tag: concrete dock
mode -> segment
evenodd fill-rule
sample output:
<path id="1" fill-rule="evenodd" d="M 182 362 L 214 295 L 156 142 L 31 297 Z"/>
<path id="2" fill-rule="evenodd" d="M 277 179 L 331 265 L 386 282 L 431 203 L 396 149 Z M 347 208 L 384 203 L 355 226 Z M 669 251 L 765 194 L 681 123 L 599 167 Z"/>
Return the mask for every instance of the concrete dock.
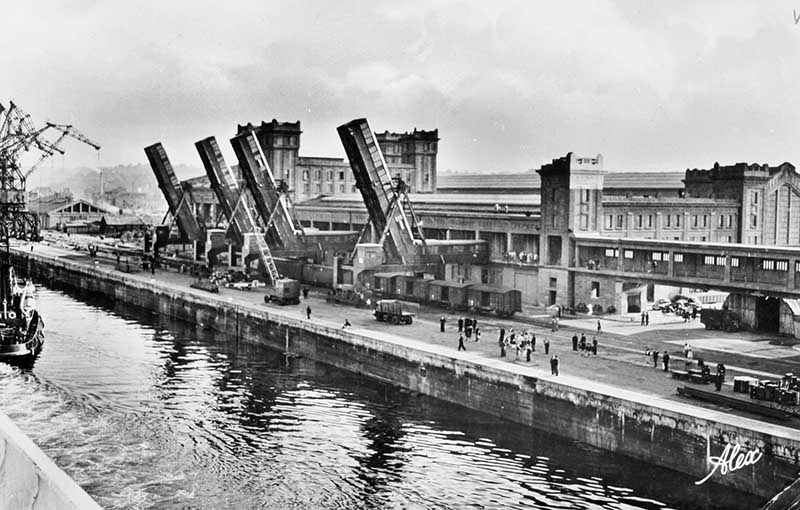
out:
<path id="1" fill-rule="evenodd" d="M 643 345 L 679 355 L 685 339 L 700 346 L 708 343 L 700 330 L 687 336 L 679 325 L 665 324 L 638 331 L 636 323 L 602 320 L 598 357 L 573 352 L 570 337 L 583 328 L 591 341 L 596 320 L 562 321 L 559 332 L 535 326 L 536 317 L 508 320 L 478 317 L 483 334 L 480 342 L 466 342 L 467 352 L 457 352 L 456 316 L 449 314 L 445 333 L 439 331 L 440 310 L 426 310 L 412 326 L 395 326 L 376 322 L 369 311 L 324 303 L 324 292 L 315 292 L 299 306 L 280 307 L 263 304 L 263 292 L 222 289 L 218 295 L 190 288 L 192 277 L 172 271 L 128 274 L 114 270 L 112 261 L 90 259 L 86 253 L 42 244 L 17 248 L 14 261 L 40 282 L 96 292 L 253 342 L 266 344 L 448 401 L 689 474 L 701 480 L 714 470 L 713 481 L 768 498 L 794 481 L 800 468 L 800 432 L 795 421 L 781 423 L 683 399 L 674 394 L 678 383 L 645 362 Z M 731 352 L 701 351 L 708 362 L 725 361 L 731 375 L 738 373 L 777 377 L 793 364 L 791 345 L 781 355 L 760 359 Z M 531 331 L 537 335 L 537 351 L 530 362 L 512 352 L 500 359 L 496 333 L 500 326 Z M 743 452 L 755 449 L 762 453 L 757 462 L 723 474 L 712 463 L 729 445 L 739 445 Z M 549 357 L 542 353 L 545 334 L 551 342 L 550 353 L 561 357 L 561 375 L 550 375 Z M 353 327 L 342 329 L 345 317 Z M 311 319 L 306 318 L 306 307 L 311 307 Z"/>

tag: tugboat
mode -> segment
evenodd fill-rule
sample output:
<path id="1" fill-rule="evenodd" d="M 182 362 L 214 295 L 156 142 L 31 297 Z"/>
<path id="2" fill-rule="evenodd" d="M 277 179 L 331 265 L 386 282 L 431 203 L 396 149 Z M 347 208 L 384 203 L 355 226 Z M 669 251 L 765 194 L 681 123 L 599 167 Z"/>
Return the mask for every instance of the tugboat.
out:
<path id="1" fill-rule="evenodd" d="M 7 256 L 0 266 L 0 317 L 0 360 L 12 364 L 22 366 L 28 366 L 32 365 L 42 348 L 44 341 L 44 323 L 36 308 L 35 287 L 31 281 L 20 282 L 17 278 Z"/>

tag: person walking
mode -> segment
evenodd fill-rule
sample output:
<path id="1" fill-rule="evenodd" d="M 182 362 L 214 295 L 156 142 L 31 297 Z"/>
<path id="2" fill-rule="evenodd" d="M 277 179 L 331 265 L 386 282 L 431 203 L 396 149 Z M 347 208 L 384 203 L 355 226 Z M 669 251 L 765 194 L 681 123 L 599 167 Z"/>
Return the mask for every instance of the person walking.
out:
<path id="1" fill-rule="evenodd" d="M 460 316 L 457 322 L 458 327 L 458 331 L 460 334 L 463 330 L 464 322 L 464 318 Z"/>
<path id="2" fill-rule="evenodd" d="M 347 318 L 346 318 L 342 327 L 342 329 L 347 329 L 345 328 L 351 327 L 351 324 Z"/>
<path id="3" fill-rule="evenodd" d="M 645 326 L 649 326 L 649 312 L 645 312 Z"/>
<path id="4" fill-rule="evenodd" d="M 551 374 L 557 376 L 559 375 L 559 359 L 557 355 L 554 355 L 551 359 Z"/>
<path id="5" fill-rule="evenodd" d="M 578 349 L 578 338 L 576 334 L 575 333 L 572 337 L 572 343 L 573 351 L 577 351 Z"/>
<path id="6" fill-rule="evenodd" d="M 506 357 L 506 343 L 505 339 L 501 339 L 499 342 L 500 350 L 500 357 Z"/>
<path id="7" fill-rule="evenodd" d="M 446 319 L 444 315 L 443 314 L 440 318 L 440 332 L 445 332 L 445 327 Z"/>
<path id="8" fill-rule="evenodd" d="M 688 343 L 685 343 L 683 347 L 683 351 L 684 357 L 688 359 L 689 348 Z"/>
<path id="9" fill-rule="evenodd" d="M 536 340 L 536 337 L 534 333 L 531 338 L 531 343 L 532 349 L 535 353 Z"/>
<path id="10" fill-rule="evenodd" d="M 720 391 L 725 378 L 726 367 L 721 362 L 716 365 L 716 382 L 715 380 L 716 391 Z"/>
<path id="11" fill-rule="evenodd" d="M 505 339 L 505 330 L 502 326 L 499 331 L 499 343 L 503 343 Z"/>
<path id="12" fill-rule="evenodd" d="M 466 349 L 464 343 L 464 339 L 463 335 L 459 335 L 458 346 L 458 351 L 466 351 Z"/>
<path id="13" fill-rule="evenodd" d="M 659 351 L 656 349 L 654 349 L 652 355 L 653 360 L 653 364 L 654 368 L 658 368 L 657 367 L 659 356 Z"/>
<path id="14" fill-rule="evenodd" d="M 641 313 L 641 318 L 640 325 L 643 326 L 645 325 L 645 313 L 643 310 Z"/>
<path id="15" fill-rule="evenodd" d="M 549 355 L 550 341 L 548 336 L 545 336 L 544 343 L 545 355 Z"/>
<path id="16" fill-rule="evenodd" d="M 597 351 L 598 341 L 595 335 L 592 340 L 592 347 L 593 355 L 597 356 Z"/>
<path id="17" fill-rule="evenodd" d="M 479 327 L 476 327 L 475 330 L 474 335 L 475 333 L 475 342 L 479 342 L 481 334 L 481 331 Z"/>
<path id="18" fill-rule="evenodd" d="M 307 319 L 310 319 L 311 315 L 311 307 L 309 306 L 308 305 L 306 309 Z"/>
<path id="19" fill-rule="evenodd" d="M 663 364 L 664 368 L 662 369 L 666 372 L 669 371 L 669 364 L 670 356 L 668 352 L 664 350 L 663 355 Z"/>
<path id="20" fill-rule="evenodd" d="M 531 361 L 532 348 L 530 343 L 529 342 L 526 346 L 526 361 L 529 362 Z"/>
<path id="21" fill-rule="evenodd" d="M 602 331 L 601 324 L 600 320 L 597 320 L 597 332 L 599 335 Z"/>

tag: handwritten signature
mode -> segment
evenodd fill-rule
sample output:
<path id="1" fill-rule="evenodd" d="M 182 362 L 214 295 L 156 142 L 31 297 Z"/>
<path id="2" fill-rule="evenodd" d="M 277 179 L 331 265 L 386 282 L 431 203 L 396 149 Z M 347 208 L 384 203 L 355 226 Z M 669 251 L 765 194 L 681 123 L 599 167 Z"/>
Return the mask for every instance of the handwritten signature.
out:
<path id="1" fill-rule="evenodd" d="M 713 467 L 706 477 L 696 482 L 695 485 L 699 485 L 707 481 L 718 469 L 721 475 L 725 475 L 729 472 L 735 471 L 758 462 L 763 457 L 763 452 L 756 449 L 743 452 L 738 444 L 734 445 L 727 443 L 721 455 L 717 457 L 709 455 L 708 461 Z"/>

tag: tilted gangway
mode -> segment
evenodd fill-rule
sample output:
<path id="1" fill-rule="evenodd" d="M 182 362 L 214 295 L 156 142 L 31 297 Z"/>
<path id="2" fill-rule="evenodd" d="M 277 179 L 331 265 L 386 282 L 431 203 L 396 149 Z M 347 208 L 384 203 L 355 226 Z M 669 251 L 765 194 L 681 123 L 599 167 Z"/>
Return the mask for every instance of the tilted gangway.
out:
<path id="1" fill-rule="evenodd" d="M 194 204 L 190 193 L 182 187 L 175 173 L 171 163 L 162 144 L 156 143 L 144 149 L 159 186 L 167 202 L 169 211 L 181 234 L 182 239 L 193 241 L 202 240 L 203 232 L 194 214 Z"/>
<path id="2" fill-rule="evenodd" d="M 347 155 L 359 189 L 367 210 L 369 219 L 362 232 L 358 244 L 366 242 L 369 236 L 378 237 L 372 241 L 382 245 L 388 261 L 404 264 L 414 264 L 425 254 L 426 243 L 421 228 L 416 223 L 407 195 L 405 184 L 399 179 L 394 183 L 389 173 L 382 152 L 366 119 L 356 119 L 337 128 L 341 140 Z M 410 222 L 403 207 L 408 208 L 412 217 Z"/>
<path id="3" fill-rule="evenodd" d="M 277 283 L 280 278 L 270 250 L 258 225 L 249 208 L 244 190 L 240 192 L 235 176 L 225 162 L 215 138 L 209 137 L 195 144 L 220 205 L 229 224 L 229 230 L 236 245 L 246 247 L 246 252 L 252 252 L 252 242 L 255 242 L 256 254 L 264 266 L 273 284 Z"/>
<path id="4" fill-rule="evenodd" d="M 287 250 L 299 250 L 302 246 L 303 230 L 299 225 L 290 202 L 285 193 L 286 183 L 277 183 L 264 155 L 253 133 L 247 132 L 236 136 L 230 140 L 239 163 L 239 168 L 252 197 L 254 208 L 271 235 L 270 240 L 275 239 L 280 246 Z"/>

